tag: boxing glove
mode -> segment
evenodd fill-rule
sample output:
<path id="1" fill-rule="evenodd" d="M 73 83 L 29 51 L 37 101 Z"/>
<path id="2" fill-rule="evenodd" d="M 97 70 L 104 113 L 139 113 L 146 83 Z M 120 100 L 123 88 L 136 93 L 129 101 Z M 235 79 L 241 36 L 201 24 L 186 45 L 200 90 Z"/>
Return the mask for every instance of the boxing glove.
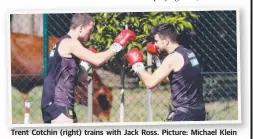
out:
<path id="1" fill-rule="evenodd" d="M 138 74 L 141 71 L 145 69 L 145 68 L 142 62 L 143 62 L 143 56 L 141 52 L 136 48 L 133 48 L 129 50 L 125 56 L 134 71 L 134 72 Z"/>
<path id="2" fill-rule="evenodd" d="M 80 65 L 81 70 L 85 70 L 87 73 L 88 71 L 91 67 L 92 66 L 88 63 L 84 61 L 82 61 L 81 60 Z M 88 50 L 94 53 L 98 53 L 98 51 L 97 50 L 93 48 L 89 48 Z"/>
<path id="3" fill-rule="evenodd" d="M 148 53 L 150 53 L 152 55 L 157 55 L 158 53 L 158 47 L 153 44 L 155 43 L 149 42 L 146 47 Z"/>
<path id="4" fill-rule="evenodd" d="M 110 49 L 114 52 L 116 53 L 120 51 L 128 42 L 128 41 L 133 40 L 137 39 L 136 38 L 136 34 L 131 30 L 126 29 L 124 30 L 114 39 L 114 43 L 111 45 Z"/>

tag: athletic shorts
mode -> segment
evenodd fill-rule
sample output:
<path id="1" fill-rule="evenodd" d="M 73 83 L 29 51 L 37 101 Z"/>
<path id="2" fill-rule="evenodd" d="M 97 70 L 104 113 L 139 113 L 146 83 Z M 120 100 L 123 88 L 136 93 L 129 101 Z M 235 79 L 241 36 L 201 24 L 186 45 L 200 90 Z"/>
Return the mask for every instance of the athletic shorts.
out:
<path id="1" fill-rule="evenodd" d="M 199 110 L 186 109 L 185 111 L 185 109 L 181 110 L 180 109 L 177 109 L 170 111 L 167 116 L 166 120 L 169 121 L 205 121 L 206 114 L 205 109 Z"/>
<path id="2" fill-rule="evenodd" d="M 73 108 L 69 108 L 65 106 L 59 106 L 53 103 L 51 104 L 46 107 L 41 109 L 42 111 L 42 115 L 44 123 L 51 123 L 51 120 L 55 119 L 62 113 L 66 116 L 71 119 L 76 119 L 76 114 Z"/>

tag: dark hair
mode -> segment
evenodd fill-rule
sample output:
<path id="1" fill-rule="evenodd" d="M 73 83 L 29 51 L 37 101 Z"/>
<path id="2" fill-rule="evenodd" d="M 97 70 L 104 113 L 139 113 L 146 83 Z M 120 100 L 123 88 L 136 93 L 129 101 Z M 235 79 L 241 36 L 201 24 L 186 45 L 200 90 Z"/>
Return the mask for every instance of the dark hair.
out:
<path id="1" fill-rule="evenodd" d="M 75 14 L 74 14 L 71 20 L 70 28 L 72 29 L 76 29 L 77 27 L 81 25 L 85 26 L 89 25 L 90 22 L 94 22 L 93 18 L 89 15 L 85 13 L 77 13 Z"/>
<path id="2" fill-rule="evenodd" d="M 160 34 L 158 35 L 163 39 L 168 38 L 173 42 L 177 42 L 177 38 L 178 34 L 174 25 L 173 24 L 165 23 L 163 24 L 159 24 L 155 26 L 151 29 L 150 34 L 152 36 L 156 34 Z"/>

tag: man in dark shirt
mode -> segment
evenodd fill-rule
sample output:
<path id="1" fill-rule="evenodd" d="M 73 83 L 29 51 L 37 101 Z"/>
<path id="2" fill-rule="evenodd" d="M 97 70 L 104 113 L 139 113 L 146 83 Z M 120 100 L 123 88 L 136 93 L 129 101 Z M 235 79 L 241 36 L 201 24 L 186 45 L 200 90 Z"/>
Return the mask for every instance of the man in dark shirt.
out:
<path id="1" fill-rule="evenodd" d="M 134 32 L 130 30 L 126 29 L 121 32 L 115 39 L 114 42 L 108 50 L 99 53 L 95 53 L 82 46 L 81 42 L 87 41 L 93 30 L 94 22 L 92 18 L 87 14 L 75 14 L 72 18 L 69 32 L 63 37 L 59 41 L 51 51 L 49 58 L 48 71 L 47 75 L 44 77 L 43 90 L 41 105 L 43 120 L 46 123 L 72 123 L 75 121 L 76 117 L 74 110 L 74 96 L 77 71 L 80 61 L 84 68 L 89 67 L 86 65 L 90 64 L 98 66 L 104 63 L 122 49 L 126 45 L 129 40 L 134 40 L 136 36 Z"/>
<path id="2" fill-rule="evenodd" d="M 169 54 L 164 60 L 158 69 L 152 74 L 148 73 L 145 69 L 143 63 L 143 57 L 141 53 L 138 49 L 134 48 L 128 51 L 126 57 L 133 69 L 148 88 L 153 88 L 165 79 L 167 78 L 170 80 L 171 88 L 172 103 L 174 108 L 173 112 L 168 115 L 167 119 L 171 121 L 201 121 L 205 120 L 205 108 L 203 100 L 203 96 L 201 88 L 202 84 L 201 77 L 201 72 L 199 63 L 193 51 L 187 49 L 181 45 L 178 44 L 176 40 L 177 38 L 177 32 L 175 28 L 172 24 L 161 24 L 156 26 L 152 29 L 151 33 L 154 37 L 155 42 L 147 44 L 147 51 L 152 54 L 156 54 L 160 51 L 165 51 Z"/>

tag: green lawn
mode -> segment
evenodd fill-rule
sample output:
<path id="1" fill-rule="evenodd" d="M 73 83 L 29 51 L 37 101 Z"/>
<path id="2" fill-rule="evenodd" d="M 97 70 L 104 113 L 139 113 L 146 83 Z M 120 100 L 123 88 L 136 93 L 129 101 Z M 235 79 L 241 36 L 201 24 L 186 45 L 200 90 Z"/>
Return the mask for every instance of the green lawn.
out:
<path id="1" fill-rule="evenodd" d="M 124 122 L 141 122 L 145 121 L 146 117 L 146 89 L 142 88 L 135 89 L 125 89 L 125 109 Z M 238 108 L 237 101 L 231 100 L 232 101 L 227 101 L 211 103 L 206 103 L 207 114 L 208 112 L 207 120 L 238 120 Z M 166 88 L 158 89 L 154 89 L 152 95 L 152 105 L 153 121 L 163 121 L 167 113 L 170 102 L 170 98 L 169 93 Z M 40 108 L 42 87 L 40 86 L 33 89 L 29 94 L 29 99 L 31 103 L 31 111 L 30 115 L 31 117 L 32 123 L 42 123 L 41 111 Z M 24 111 L 24 103 L 20 96 L 20 93 L 14 88 L 12 88 L 12 118 L 13 124 L 18 124 L 23 123 Z M 120 109 L 120 89 L 113 89 L 113 103 L 110 120 L 109 122 L 118 122 L 120 115 L 119 109 Z M 81 106 L 76 105 L 75 109 L 80 123 L 88 122 L 87 107 Z M 94 122 L 98 122 L 94 116 Z"/>

